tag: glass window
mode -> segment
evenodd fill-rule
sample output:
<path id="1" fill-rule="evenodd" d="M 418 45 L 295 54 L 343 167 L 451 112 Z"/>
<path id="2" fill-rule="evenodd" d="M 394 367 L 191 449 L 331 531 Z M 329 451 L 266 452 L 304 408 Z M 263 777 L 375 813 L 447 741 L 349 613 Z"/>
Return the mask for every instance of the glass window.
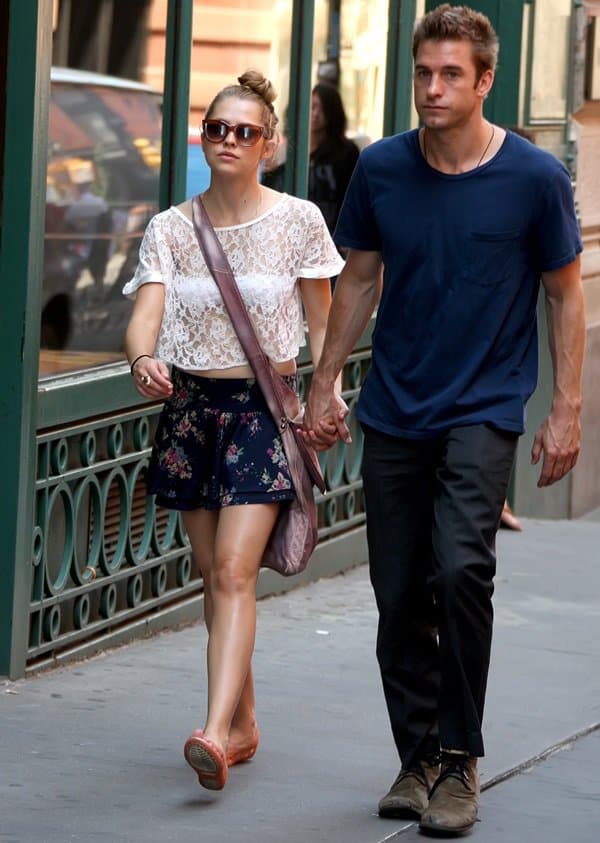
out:
<path id="1" fill-rule="evenodd" d="M 218 91 L 228 85 L 236 83 L 237 77 L 250 68 L 258 70 L 271 80 L 278 93 L 274 106 L 280 121 L 280 143 L 271 170 L 272 186 L 281 189 L 286 146 L 285 128 L 290 79 L 292 0 L 253 0 L 252 4 L 244 0 L 225 0 L 218 5 L 194 0 L 192 60 L 190 83 L 190 133 L 188 151 L 188 164 L 187 195 L 192 196 L 208 188 L 210 174 L 203 155 L 200 134 L 200 125 L 206 109 Z"/>
<path id="2" fill-rule="evenodd" d="M 311 98 L 310 153 L 308 180 L 308 197 L 321 209 L 330 231 L 334 232 L 345 194 L 361 148 L 382 136 L 385 87 L 385 62 L 388 14 L 387 0 L 331 0 L 316 4 L 313 59 L 314 63 L 314 81 L 319 83 Z"/>
<path id="3" fill-rule="evenodd" d="M 160 160 L 160 95 L 143 89 L 135 90 L 91 84 L 84 74 L 69 82 L 69 71 L 53 74 L 50 109 L 41 341 L 41 376 L 120 359 L 124 332 L 131 305 L 121 296 L 121 288 L 134 270 L 140 241 L 146 223 L 157 207 Z"/>
<path id="4" fill-rule="evenodd" d="M 155 33 L 162 20 L 162 39 L 146 37 L 150 29 L 142 17 L 139 36 L 146 38 L 139 81 L 72 68 L 52 68 L 51 77 L 41 329 L 40 378 L 124 360 L 123 339 L 133 304 L 122 296 L 122 287 L 135 271 L 141 239 L 148 220 L 158 209 L 161 155 L 162 89 L 146 83 L 148 77 L 162 85 L 162 81 L 152 75 L 156 66 L 164 65 L 166 3 L 162 11 L 153 9 L 152 28 Z M 77 42 L 77 30 L 68 32 L 71 42 Z"/>
<path id="5" fill-rule="evenodd" d="M 535 8 L 531 86 L 530 115 L 532 121 L 553 121 L 566 119 L 570 30 L 571 0 L 545 0 L 545 3 L 536 3 Z"/>
<path id="6" fill-rule="evenodd" d="M 340 91 L 347 111 L 349 128 L 359 146 L 382 137 L 384 107 L 388 5 L 387 0 L 342 0 L 340 12 Z"/>
<path id="7" fill-rule="evenodd" d="M 348 125 L 348 135 L 360 146 L 382 137 L 384 106 L 387 31 L 388 17 L 388 0 L 317 0 L 315 9 L 314 72 L 315 81 L 329 82 L 338 87 L 346 113 Z"/>

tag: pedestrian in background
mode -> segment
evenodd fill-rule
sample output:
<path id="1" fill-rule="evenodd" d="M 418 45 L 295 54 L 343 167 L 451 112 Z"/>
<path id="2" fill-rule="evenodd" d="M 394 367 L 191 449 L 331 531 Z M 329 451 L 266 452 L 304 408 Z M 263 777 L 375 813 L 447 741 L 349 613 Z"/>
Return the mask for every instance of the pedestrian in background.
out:
<path id="1" fill-rule="evenodd" d="M 332 84 L 318 83 L 312 89 L 311 104 L 309 177 L 308 188 L 308 198 L 321 209 L 329 229 L 333 233 L 342 205 L 346 190 L 359 156 L 359 149 L 353 141 L 346 137 L 347 119 L 342 100 L 338 91 Z"/>
<path id="2" fill-rule="evenodd" d="M 377 652 L 393 735 L 401 760 L 401 771 L 378 807 L 382 817 L 418 816 L 423 832 L 456 835 L 473 827 L 480 797 L 477 758 L 484 754 L 482 723 L 492 635 L 492 594 L 496 564 L 495 541 L 518 437 L 524 432 L 524 406 L 535 387 L 537 372 L 536 304 L 541 276 L 549 311 L 549 340 L 554 369 L 554 393 L 549 415 L 534 436 L 532 462 L 543 460 L 538 485 L 543 488 L 561 479 L 576 464 L 580 443 L 581 378 L 585 327 L 579 256 L 581 248 L 569 175 L 558 159 L 483 118 L 483 103 L 493 84 L 499 43 L 488 18 L 470 9 L 445 3 L 420 19 L 414 31 L 414 97 L 422 128 L 378 141 L 361 152 L 336 229 L 336 243 L 350 250 L 335 291 L 324 348 L 312 382 L 306 418 L 306 436 L 319 447 L 329 447 L 339 437 L 349 442 L 345 407 L 333 390 L 334 381 L 368 322 L 379 295 L 379 272 L 383 263 L 384 279 L 372 341 L 372 364 L 358 401 L 357 416 L 364 430 L 363 474 L 371 578 L 379 612 Z"/>
<path id="3" fill-rule="evenodd" d="M 311 99 L 310 147 L 308 182 L 308 199 L 316 204 L 322 212 L 331 233 L 333 233 L 349 181 L 359 156 L 359 149 L 353 141 L 346 137 L 347 119 L 340 93 L 333 85 L 326 83 L 318 83 L 312 88 Z M 261 183 L 279 190 L 283 189 L 285 170 L 285 152 L 277 166 L 271 168 L 268 161 L 265 167 Z"/>
<path id="4" fill-rule="evenodd" d="M 148 486 L 158 505 L 180 511 L 203 579 L 205 618 L 208 630 L 208 703 L 205 728 L 195 731 L 186 742 L 183 754 L 204 787 L 218 791 L 226 784 L 228 767 L 253 757 L 259 741 L 251 664 L 256 628 L 256 583 L 264 550 L 281 508 L 295 496 L 282 441 L 197 242 L 192 220 L 191 200 L 155 215 L 146 230 L 134 279 L 123 290 L 137 296 L 126 338 L 126 350 L 137 390 L 145 399 L 166 400 L 160 417 L 148 473 Z M 249 70 L 235 84 L 220 91 L 208 108 L 203 123 L 203 148 L 211 173 L 210 186 L 200 198 L 226 254 L 263 350 L 290 386 L 295 386 L 296 356 L 304 340 L 303 311 L 308 325 L 313 360 L 318 362 L 331 298 L 330 279 L 343 265 L 319 209 L 310 202 L 279 193 L 258 183 L 259 166 L 273 155 L 277 142 L 274 88 L 261 74 Z"/>

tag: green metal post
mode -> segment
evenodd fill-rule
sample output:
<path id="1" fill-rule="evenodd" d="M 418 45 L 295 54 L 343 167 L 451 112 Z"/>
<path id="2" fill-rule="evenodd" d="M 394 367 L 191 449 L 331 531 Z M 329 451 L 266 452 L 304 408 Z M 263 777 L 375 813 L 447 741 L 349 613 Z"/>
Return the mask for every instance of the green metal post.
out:
<path id="1" fill-rule="evenodd" d="M 307 197 L 308 187 L 309 140 L 312 58 L 314 19 L 314 0 L 293 0 L 290 82 L 287 128 L 288 142 L 284 185 L 287 192 L 300 197 Z"/>
<path id="2" fill-rule="evenodd" d="M 187 153 L 189 126 L 189 84 L 192 40 L 193 0 L 169 0 L 168 4 L 165 67 L 165 83 L 163 107 L 162 155 L 160 186 L 160 208 L 164 209 L 185 199 L 186 185 Z"/>
<path id="3" fill-rule="evenodd" d="M 522 28 L 524 0 L 498 0 L 496 18 L 490 15 L 500 41 L 500 59 L 494 87 L 484 110 L 487 117 L 501 126 L 517 125 L 519 118 L 519 101 L 522 43 L 523 37 Z M 482 11 L 486 12 L 485 6 Z"/>
<path id="4" fill-rule="evenodd" d="M 416 12 L 416 0 L 389 0 L 385 95 L 383 134 L 389 135 L 410 129 L 412 92 L 412 33 Z"/>
<path id="5" fill-rule="evenodd" d="M 527 43 L 526 80 L 525 85 L 524 124 L 529 125 L 531 121 L 531 105 L 533 81 L 534 34 L 536 9 L 535 0 L 532 0 L 530 4 L 529 21 L 528 31 L 525 35 Z"/>
<path id="6" fill-rule="evenodd" d="M 3 166 L 3 213 L 0 255 L 0 288 L 3 292 L 0 313 L 0 347 L 3 366 L 3 381 L 0 396 L 0 438 L 3 450 L 2 492 L 0 503 L 0 674 L 18 677 L 24 673 L 28 634 L 34 488 L 36 469 L 35 434 L 43 259 L 48 110 L 49 104 L 52 22 L 52 0 L 10 0 L 6 84 L 6 135 Z"/>

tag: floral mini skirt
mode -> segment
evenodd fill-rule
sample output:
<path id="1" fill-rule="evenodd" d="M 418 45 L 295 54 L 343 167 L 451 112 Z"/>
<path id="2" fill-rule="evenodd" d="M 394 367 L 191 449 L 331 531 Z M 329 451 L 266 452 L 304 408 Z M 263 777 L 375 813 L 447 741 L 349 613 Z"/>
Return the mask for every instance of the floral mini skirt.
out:
<path id="1" fill-rule="evenodd" d="M 225 506 L 284 501 L 294 499 L 295 495 L 281 438 L 257 382 L 253 379 L 218 379 L 201 377 L 172 368 L 173 393 L 165 404 L 160 416 L 147 475 L 148 492 L 156 496 L 158 506 L 176 510 L 217 509 Z M 284 378 L 293 389 L 296 384 L 295 375 Z"/>

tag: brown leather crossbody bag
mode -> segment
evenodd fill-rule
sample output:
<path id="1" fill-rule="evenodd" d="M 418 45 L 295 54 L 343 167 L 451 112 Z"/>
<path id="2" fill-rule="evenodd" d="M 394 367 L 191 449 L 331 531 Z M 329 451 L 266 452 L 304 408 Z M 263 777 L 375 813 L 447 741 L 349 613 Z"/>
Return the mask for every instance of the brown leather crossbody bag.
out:
<path id="1" fill-rule="evenodd" d="M 229 263 L 199 196 L 195 196 L 192 201 L 194 229 L 206 263 L 218 287 L 243 350 L 254 372 L 258 383 L 280 434 L 296 496 L 293 501 L 283 503 L 261 564 L 287 576 L 301 572 L 305 567 L 318 541 L 317 512 L 314 497 L 314 485 L 324 494 L 325 484 L 316 453 L 305 441 L 299 432 L 301 407 L 298 395 L 289 387 L 273 366 L 261 347 Z"/>

